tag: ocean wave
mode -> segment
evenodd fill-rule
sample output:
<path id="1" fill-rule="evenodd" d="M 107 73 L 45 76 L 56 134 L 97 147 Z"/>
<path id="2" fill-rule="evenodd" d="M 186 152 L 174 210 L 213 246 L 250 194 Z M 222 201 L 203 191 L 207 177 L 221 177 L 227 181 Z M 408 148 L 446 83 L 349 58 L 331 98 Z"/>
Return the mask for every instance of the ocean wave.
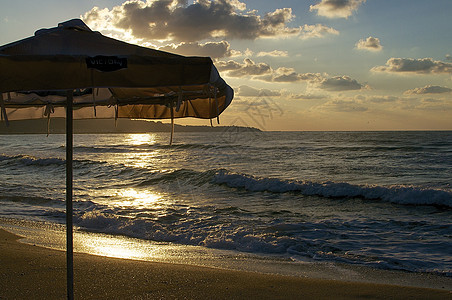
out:
<path id="1" fill-rule="evenodd" d="M 26 155 L 16 155 L 14 156 L 0 155 L 0 162 L 7 164 L 5 165 L 12 164 L 21 164 L 27 166 L 46 166 L 59 165 L 63 165 L 65 164 L 65 160 L 58 158 L 40 158 L 32 156 Z"/>
<path id="2" fill-rule="evenodd" d="M 0 195 L 0 201 L 11 202 L 32 205 L 41 206 L 58 207 L 63 205 L 64 201 L 57 199 L 47 198 L 49 197 L 29 196 L 7 195 Z"/>
<path id="3" fill-rule="evenodd" d="M 212 212 L 208 210 L 199 213 L 202 218 L 198 218 L 188 217 L 188 212 L 182 209 L 180 210 L 175 209 L 164 212 L 156 212 L 155 216 L 150 216 L 147 218 L 131 218 L 117 215 L 112 210 L 108 211 L 93 210 L 85 212 L 79 212 L 74 219 L 76 225 L 89 230 L 100 231 L 112 234 L 120 234 L 133 237 L 161 242 L 171 242 L 188 245 L 203 246 L 211 248 L 248 252 L 265 253 L 277 253 L 282 254 L 286 253 L 287 249 L 294 241 L 290 241 L 288 245 L 286 240 L 280 239 L 271 234 L 263 232 L 260 233 L 248 226 L 249 222 L 245 220 L 240 224 L 227 223 L 217 218 L 207 217 Z"/>
<path id="4" fill-rule="evenodd" d="M 53 157 L 41 158 L 29 155 L 15 155 L 11 156 L 5 155 L 0 155 L 0 163 L 7 167 L 10 166 L 18 166 L 16 165 L 25 166 L 38 167 L 61 166 L 65 166 L 66 160 L 61 158 Z M 103 161 L 87 160 L 88 159 L 81 160 L 75 159 L 73 160 L 74 168 L 81 167 L 88 167 L 94 165 L 104 165 L 107 163 Z"/>
<path id="5" fill-rule="evenodd" d="M 200 186 L 204 184 L 214 184 L 225 185 L 231 188 L 237 188 L 244 189 L 250 192 L 263 192 L 282 193 L 295 192 L 307 196 L 319 196 L 329 198 L 361 198 L 371 200 L 380 200 L 392 203 L 407 205 L 429 205 L 452 208 L 452 193 L 446 190 L 397 185 L 389 186 L 367 185 L 357 185 L 344 182 L 317 182 L 293 180 L 284 180 L 276 178 L 261 178 L 245 174 L 235 173 L 222 169 L 214 169 L 202 172 L 188 169 L 178 169 L 165 172 L 156 172 L 151 174 L 145 179 L 138 183 L 136 187 L 143 187 L 172 182 L 177 181 L 179 185 L 187 184 L 189 185 Z"/>
<path id="6" fill-rule="evenodd" d="M 275 178 L 260 178 L 244 174 L 232 173 L 225 170 L 219 170 L 213 178 L 213 182 L 217 184 L 223 184 L 232 188 L 241 188 L 251 192 L 270 192 L 277 193 L 298 192 L 304 195 L 309 196 L 313 195 L 331 198 L 362 198 L 372 200 L 381 200 L 393 203 L 408 205 L 432 205 L 452 208 L 452 193 L 447 191 L 435 189 L 426 189 L 417 187 L 405 186 L 392 186 L 386 187 L 382 186 L 356 185 L 348 183 L 338 183 L 329 181 L 321 183 L 306 181 L 295 181 L 283 180 Z"/>
<path id="7" fill-rule="evenodd" d="M 389 269 L 397 269 L 411 271 L 433 272 L 447 276 L 452 275 L 447 266 L 446 258 L 439 256 L 435 256 L 435 252 L 442 253 L 446 252 L 450 247 L 450 243 L 443 243 L 429 244 L 428 247 L 436 249 L 431 255 L 431 261 L 427 265 L 419 256 L 409 257 L 413 247 L 418 247 L 420 253 L 428 253 L 426 249 L 419 248 L 426 247 L 424 242 L 407 244 L 403 238 L 406 233 L 411 240 L 411 232 L 407 233 L 402 231 L 397 241 L 389 243 L 396 253 L 384 253 L 378 250 L 387 246 L 384 242 L 378 246 L 374 245 L 374 239 L 378 239 L 374 232 L 368 231 L 370 227 L 386 228 L 391 225 L 384 222 L 378 224 L 357 220 L 346 222 L 337 222 L 333 220 L 293 223 L 281 223 L 276 219 L 267 223 L 263 223 L 257 218 L 250 218 L 236 219 L 226 212 L 214 217 L 215 207 L 192 207 L 188 210 L 184 208 L 167 210 L 163 211 L 149 212 L 146 218 L 132 218 L 119 215 L 112 210 L 103 210 L 96 209 L 77 213 L 74 220 L 76 225 L 88 230 L 97 231 L 112 234 L 117 234 L 159 242 L 166 242 L 242 252 L 289 256 L 297 256 L 308 257 L 318 261 L 326 260 L 362 264 Z M 366 241 L 360 238 L 363 231 L 370 235 L 371 239 Z M 411 224 L 397 224 L 396 228 L 405 228 Z M 373 245 L 363 250 L 364 244 Z M 436 225 L 432 230 L 438 230 Z"/>
<path id="8" fill-rule="evenodd" d="M 160 183 L 164 183 L 177 181 L 179 185 L 188 184 L 188 185 L 199 186 L 207 183 L 211 183 L 213 177 L 217 174 L 218 170 L 215 169 L 202 172 L 189 169 L 178 169 L 162 172 L 158 172 L 148 173 L 148 177 L 140 182 L 135 186 L 139 187 L 143 187 L 155 185 Z"/>

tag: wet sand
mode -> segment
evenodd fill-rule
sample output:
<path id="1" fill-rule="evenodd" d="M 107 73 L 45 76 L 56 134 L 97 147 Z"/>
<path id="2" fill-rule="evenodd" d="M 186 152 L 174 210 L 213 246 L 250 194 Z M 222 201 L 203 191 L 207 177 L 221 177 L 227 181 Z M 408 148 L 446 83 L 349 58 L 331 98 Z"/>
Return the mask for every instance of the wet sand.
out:
<path id="1" fill-rule="evenodd" d="M 184 265 L 111 258 L 78 253 L 74 253 L 74 293 L 76 299 L 365 299 L 452 299 L 452 292 L 445 290 L 441 290 L 380 284 L 348 282 L 336 280 L 326 280 L 228 270 Z M 25 244 L 18 242 L 19 237 L 0 229 L 0 299 L 66 299 L 66 257 L 64 252 Z"/>

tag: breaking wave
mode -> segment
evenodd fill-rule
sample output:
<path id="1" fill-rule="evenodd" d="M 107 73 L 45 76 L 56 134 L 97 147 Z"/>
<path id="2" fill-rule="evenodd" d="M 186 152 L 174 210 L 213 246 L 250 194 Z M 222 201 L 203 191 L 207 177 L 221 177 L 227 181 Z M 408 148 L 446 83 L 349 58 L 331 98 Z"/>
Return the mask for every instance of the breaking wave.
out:
<path id="1" fill-rule="evenodd" d="M 233 250 L 241 252 L 310 257 L 315 260 L 330 260 L 351 263 L 357 263 L 380 268 L 430 272 L 448 276 L 452 274 L 447 268 L 447 257 L 434 257 L 433 262 L 426 267 L 418 257 L 407 257 L 388 254 L 386 258 L 382 259 L 383 254 L 369 248 L 363 249 L 363 242 L 359 239 L 363 233 L 369 236 L 369 243 L 378 238 L 378 232 L 368 229 L 377 226 L 379 230 L 398 228 L 401 232 L 392 246 L 409 253 L 415 248 L 424 254 L 426 244 L 406 244 L 404 238 L 410 234 L 409 228 L 414 226 L 423 227 L 429 226 L 430 230 L 445 234 L 450 231 L 451 225 L 432 226 L 428 224 L 399 221 L 380 222 L 357 219 L 339 223 L 336 219 L 307 221 L 295 223 L 282 223 L 276 219 L 263 223 L 258 216 L 250 217 L 250 213 L 235 207 L 220 209 L 210 206 L 175 207 L 156 211 L 151 210 L 140 212 L 140 217 L 132 218 L 123 216 L 112 210 L 99 207 L 90 207 L 76 213 L 75 223 L 85 229 L 155 241 L 207 247 L 216 249 Z M 432 244 L 436 251 L 444 251 L 450 247 L 450 242 Z"/>
<path id="2" fill-rule="evenodd" d="M 447 191 L 434 189 L 425 189 L 417 187 L 405 186 L 391 186 L 387 187 L 381 186 L 354 185 L 349 183 L 337 183 L 328 181 L 320 183 L 305 181 L 291 181 L 274 178 L 260 178 L 244 174 L 231 173 L 225 170 L 221 170 L 213 177 L 213 183 L 222 184 L 232 188 L 240 188 L 252 192 L 268 192 L 277 193 L 298 192 L 304 195 L 309 196 L 313 195 L 331 198 L 353 198 L 357 197 L 371 200 L 381 200 L 393 203 L 408 205 L 432 205 L 452 208 L 452 193 Z"/>

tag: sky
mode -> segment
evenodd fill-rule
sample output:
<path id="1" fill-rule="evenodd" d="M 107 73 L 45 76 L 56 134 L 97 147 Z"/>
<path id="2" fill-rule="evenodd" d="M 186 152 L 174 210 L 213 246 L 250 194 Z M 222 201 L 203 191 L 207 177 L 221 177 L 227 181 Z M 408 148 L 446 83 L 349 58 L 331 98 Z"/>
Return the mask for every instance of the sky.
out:
<path id="1" fill-rule="evenodd" d="M 195 1 L 173 0 L 126 1 L 116 0 L 60 0 L 20 1 L 0 0 L 0 45 L 31 36 L 37 29 L 55 27 L 58 23 L 79 17 L 92 29 L 105 35 L 139 45 L 190 56 L 210 56 L 223 77 L 235 91 L 235 97 L 231 105 L 220 117 L 220 125 L 237 125 L 257 127 L 263 130 L 299 131 L 340 130 L 452 130 L 452 23 L 452 0 L 279 0 L 270 1 L 256 0 L 199 0 Z M 176 121 L 180 124 L 207 125 L 205 120 L 186 119 Z"/>

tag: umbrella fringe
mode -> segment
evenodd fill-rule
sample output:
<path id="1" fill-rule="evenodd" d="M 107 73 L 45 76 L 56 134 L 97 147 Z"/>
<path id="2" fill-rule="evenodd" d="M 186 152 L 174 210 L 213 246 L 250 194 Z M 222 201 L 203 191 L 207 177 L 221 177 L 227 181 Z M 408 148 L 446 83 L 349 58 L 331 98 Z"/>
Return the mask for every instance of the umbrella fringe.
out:
<path id="1" fill-rule="evenodd" d="M 96 104 L 94 83 L 94 77 L 93 75 L 94 69 L 91 69 L 91 73 L 92 89 L 92 93 L 93 105 L 94 113 L 94 117 L 97 117 Z M 97 90 L 98 92 L 98 89 Z"/>
<path id="2" fill-rule="evenodd" d="M 211 101 L 211 99 L 212 101 L 211 96 L 209 92 L 209 112 L 210 126 L 213 127 L 212 116 L 212 110 Z"/>
<path id="3" fill-rule="evenodd" d="M 9 127 L 9 121 L 8 119 L 6 110 L 3 95 L 3 93 L 0 93 L 0 98 L 1 114 L 1 119 L 5 121 L 7 127 Z"/>
<path id="4" fill-rule="evenodd" d="M 171 128 L 170 141 L 169 145 L 171 146 L 173 142 L 174 128 L 174 116 L 173 103 L 174 102 L 170 101 L 170 105 L 169 109 L 170 107 L 171 117 Z"/>
<path id="5" fill-rule="evenodd" d="M 44 116 L 47 116 L 47 137 L 49 136 L 50 130 L 50 116 L 53 112 L 54 114 L 54 108 L 52 104 L 53 103 L 49 103 L 51 102 L 47 103 L 45 107 Z"/>
<path id="6" fill-rule="evenodd" d="M 94 89 L 93 88 L 92 97 L 93 101 L 94 117 L 97 117 L 96 102 Z"/>
<path id="7" fill-rule="evenodd" d="M 118 104 L 116 104 L 115 107 L 115 128 L 117 128 L 117 122 L 118 118 L 119 110 Z"/>
<path id="8" fill-rule="evenodd" d="M 216 105 L 217 115 L 217 124 L 220 124 L 219 115 L 220 115 L 219 108 L 219 104 L 217 94 L 217 89 L 218 88 L 214 87 L 214 96 Z"/>

